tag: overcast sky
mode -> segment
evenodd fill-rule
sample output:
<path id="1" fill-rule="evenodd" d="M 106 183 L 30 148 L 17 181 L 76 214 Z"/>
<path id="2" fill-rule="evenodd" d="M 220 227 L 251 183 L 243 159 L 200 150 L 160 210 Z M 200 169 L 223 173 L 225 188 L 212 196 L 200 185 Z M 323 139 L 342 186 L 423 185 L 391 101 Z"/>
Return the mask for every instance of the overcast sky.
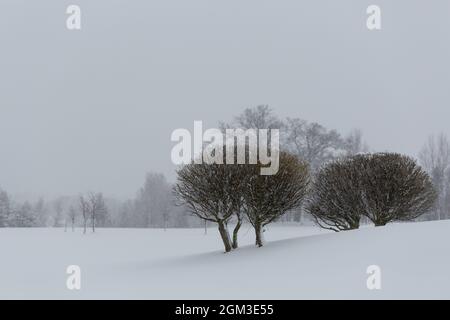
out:
<path id="1" fill-rule="evenodd" d="M 229 0 L 55 1 L 45 0 L 35 1 L 1 0 L 0 8 L 0 186 L 13 194 L 51 195 L 70 194 L 91 190 L 122 197 L 132 196 L 141 185 L 147 171 L 161 171 L 174 180 L 173 166 L 170 159 L 170 133 L 177 128 L 193 129 L 193 120 L 203 120 L 206 126 L 216 126 L 218 120 L 227 120 L 247 107 L 268 103 L 280 116 L 300 117 L 346 133 L 353 128 L 361 128 L 372 150 L 390 150 L 416 155 L 429 134 L 443 132 L 450 134 L 450 1 L 418 1 Z M 369 4 L 378 4 L 382 11 L 382 31 L 369 31 L 366 27 L 366 9 Z M 82 31 L 66 30 L 66 9 L 69 4 L 78 4 L 82 11 Z"/>

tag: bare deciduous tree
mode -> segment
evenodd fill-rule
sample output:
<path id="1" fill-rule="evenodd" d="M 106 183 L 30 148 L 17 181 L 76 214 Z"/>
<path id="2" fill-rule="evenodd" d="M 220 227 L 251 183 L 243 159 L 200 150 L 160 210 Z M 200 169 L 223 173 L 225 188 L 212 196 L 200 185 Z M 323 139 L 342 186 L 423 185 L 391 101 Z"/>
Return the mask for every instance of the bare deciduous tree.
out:
<path id="1" fill-rule="evenodd" d="M 284 123 L 274 114 L 272 109 L 267 105 L 259 105 L 253 108 L 247 108 L 239 115 L 235 117 L 232 122 L 228 124 L 222 122 L 219 126 L 223 129 L 228 128 L 253 129 L 280 129 L 284 127 Z"/>
<path id="2" fill-rule="evenodd" d="M 370 150 L 369 149 L 368 145 L 363 141 L 363 134 L 361 130 L 359 129 L 354 129 L 343 139 L 342 143 L 342 147 L 344 151 L 344 155 L 347 156 L 351 156 L 355 155 L 359 153 L 366 153 Z"/>
<path id="3" fill-rule="evenodd" d="M 4 227 L 8 226 L 8 219 L 10 218 L 11 210 L 11 206 L 9 197 L 6 191 L 4 191 L 0 189 L 0 227 Z"/>
<path id="4" fill-rule="evenodd" d="M 53 227 L 60 227 L 61 225 L 61 221 L 64 208 L 64 199 L 61 197 L 59 197 L 54 201 L 53 206 L 55 214 L 53 223 Z"/>
<path id="5" fill-rule="evenodd" d="M 183 166 L 178 172 L 177 182 L 174 188 L 174 194 L 180 203 L 187 206 L 191 212 L 203 220 L 217 223 L 220 235 L 224 245 L 225 253 L 231 251 L 233 246 L 228 230 L 228 224 L 230 219 L 238 210 L 235 198 L 241 196 L 239 192 L 241 184 L 243 180 L 238 169 L 241 165 L 208 164 L 204 163 L 202 164 L 191 164 Z"/>
<path id="6" fill-rule="evenodd" d="M 376 153 L 359 155 L 336 161 L 325 166 L 318 174 L 308 202 L 308 211 L 313 215 L 320 226 L 337 231 L 357 228 L 361 217 L 366 216 L 377 226 L 382 226 L 389 222 L 397 220 L 412 220 L 427 212 L 433 208 L 436 197 L 436 192 L 427 173 L 410 157 L 394 153 Z"/>
<path id="7" fill-rule="evenodd" d="M 336 231 L 355 229 L 359 227 L 361 217 L 364 211 L 364 205 L 361 200 L 362 192 L 360 182 L 360 169 L 357 163 L 351 158 L 339 159 L 324 165 L 317 173 L 315 177 L 314 182 L 306 202 L 306 210 L 320 227 L 331 230 Z"/>
<path id="8" fill-rule="evenodd" d="M 263 232 L 265 226 L 277 219 L 290 210 L 298 208 L 301 204 L 307 192 L 309 181 L 309 175 L 308 164 L 294 155 L 284 152 L 280 152 L 279 159 L 279 171 L 274 175 L 260 175 L 260 164 L 256 165 L 246 165 L 246 174 L 241 176 L 245 183 L 241 189 L 243 200 L 243 210 L 255 230 L 256 242 L 256 246 L 263 246 L 264 243 Z"/>
<path id="9" fill-rule="evenodd" d="M 89 207 L 91 218 L 90 216 L 91 220 L 92 231 L 95 232 L 96 223 L 99 218 L 105 216 L 107 212 L 107 210 L 102 193 L 96 193 L 90 192 L 88 195 Z"/>
<path id="10" fill-rule="evenodd" d="M 75 208 L 72 206 L 69 207 L 68 216 L 69 221 L 70 219 L 71 225 L 72 232 L 74 231 L 76 218 L 77 213 Z"/>
<path id="11" fill-rule="evenodd" d="M 79 198 L 79 202 L 80 210 L 82 215 L 83 221 L 83 232 L 85 235 L 87 228 L 87 222 L 89 218 L 90 206 L 89 201 L 85 199 L 86 198 L 82 195 L 80 195 Z"/>
<path id="12" fill-rule="evenodd" d="M 144 186 L 140 189 L 136 203 L 139 213 L 141 222 L 140 223 L 146 227 L 152 227 L 156 226 L 163 227 L 167 227 L 169 215 L 171 208 L 172 201 L 171 196 L 171 187 L 163 174 L 151 172 L 146 174 Z"/>
<path id="13" fill-rule="evenodd" d="M 391 221 L 398 220 L 412 220 L 429 211 L 434 207 L 437 195 L 430 178 L 428 174 L 410 157 L 394 153 L 378 153 L 376 154 L 356 155 L 354 159 L 361 171 L 362 198 L 365 208 L 364 214 L 377 226 L 381 226 Z"/>
<path id="14" fill-rule="evenodd" d="M 450 143 L 445 135 L 441 133 L 439 136 L 430 136 L 428 140 L 419 153 L 419 159 L 421 164 L 427 171 L 430 175 L 434 186 L 435 186 L 438 196 L 437 203 L 434 211 L 436 220 L 444 219 L 450 217 Z"/>
<path id="15" fill-rule="evenodd" d="M 33 208 L 32 210 L 35 217 L 35 226 L 47 226 L 48 214 L 47 216 L 48 211 L 46 207 L 46 203 L 42 197 L 41 196 L 35 204 L 34 202 Z"/>
<path id="16" fill-rule="evenodd" d="M 339 154 L 342 143 L 340 135 L 334 130 L 329 130 L 317 123 L 308 123 L 307 121 L 297 118 L 288 118 L 286 128 L 286 149 L 290 152 L 300 157 L 308 162 L 312 171 L 315 172 L 322 164 L 335 158 Z"/>

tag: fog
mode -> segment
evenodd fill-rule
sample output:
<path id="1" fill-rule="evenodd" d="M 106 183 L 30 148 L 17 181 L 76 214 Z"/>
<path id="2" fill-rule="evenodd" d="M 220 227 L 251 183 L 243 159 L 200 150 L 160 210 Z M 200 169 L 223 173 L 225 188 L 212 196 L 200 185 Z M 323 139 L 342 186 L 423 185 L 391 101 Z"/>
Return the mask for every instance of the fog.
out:
<path id="1" fill-rule="evenodd" d="M 449 134 L 450 70 L 448 60 L 450 53 L 450 2 L 398 1 L 240 0 L 76 1 L 31 1 L 5 0 L 0 3 L 0 151 L 0 186 L 13 194 L 42 195 L 71 194 L 95 189 L 119 197 L 132 196 L 142 183 L 147 171 L 159 171 L 174 179 L 174 167 L 170 158 L 170 133 L 177 128 L 193 129 L 193 120 L 202 120 L 206 127 L 215 127 L 220 120 L 228 120 L 245 108 L 263 104 L 269 104 L 280 117 L 298 117 L 317 122 L 344 134 L 355 128 L 361 128 L 372 151 L 399 151 L 415 156 L 429 134 L 443 132 Z M 382 31 L 369 31 L 366 27 L 366 7 L 371 4 L 380 5 L 382 15 Z M 69 4 L 80 5 L 82 13 L 82 30 L 71 31 L 66 28 L 66 9 Z"/>

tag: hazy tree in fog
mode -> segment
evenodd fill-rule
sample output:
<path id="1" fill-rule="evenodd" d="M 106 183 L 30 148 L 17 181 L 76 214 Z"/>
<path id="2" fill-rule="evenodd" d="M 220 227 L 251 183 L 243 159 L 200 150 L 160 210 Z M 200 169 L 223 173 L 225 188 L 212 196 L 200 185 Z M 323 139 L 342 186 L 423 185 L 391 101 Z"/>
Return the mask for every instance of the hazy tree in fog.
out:
<path id="1" fill-rule="evenodd" d="M 164 196 L 165 197 L 161 199 L 162 203 L 161 210 L 161 214 L 163 221 L 163 225 L 164 231 L 166 231 L 168 227 L 169 220 L 170 214 L 170 202 L 171 200 L 170 193 L 165 193 Z"/>
<path id="2" fill-rule="evenodd" d="M 54 202 L 53 204 L 53 208 L 55 213 L 53 221 L 53 227 L 60 227 L 62 222 L 61 220 L 63 219 L 64 204 L 64 200 L 62 197 L 58 197 Z"/>
<path id="3" fill-rule="evenodd" d="M 355 155 L 359 153 L 365 153 L 369 151 L 369 147 L 368 146 L 363 140 L 363 134 L 361 130 L 359 129 L 354 129 L 346 136 L 345 137 L 342 142 L 342 147 L 344 151 L 344 155 L 347 156 L 351 156 Z"/>
<path id="4" fill-rule="evenodd" d="M 0 189 L 0 227 L 4 227 L 8 226 L 8 219 L 10 218 L 11 208 L 10 200 L 8 195 L 7 192 Z"/>
<path id="5" fill-rule="evenodd" d="M 304 120 L 297 118 L 288 118 L 286 124 L 286 144 L 285 149 L 294 154 L 307 161 L 310 165 L 311 170 L 314 172 L 325 162 L 333 159 L 338 156 L 342 145 L 342 141 L 339 133 L 335 130 L 329 130 L 317 123 L 310 123 Z"/>
<path id="6" fill-rule="evenodd" d="M 99 222 L 100 225 L 104 224 L 106 220 L 107 216 L 107 208 L 102 193 L 94 193 L 92 192 L 88 194 L 88 199 L 90 216 L 91 222 L 92 231 L 95 232 L 96 223 Z"/>
<path id="7" fill-rule="evenodd" d="M 260 105 L 253 108 L 247 108 L 239 115 L 234 117 L 230 123 L 221 122 L 219 126 L 223 129 L 229 128 L 256 129 L 280 129 L 281 149 L 295 154 L 309 162 L 311 171 L 317 170 L 322 164 L 343 154 L 350 155 L 368 151 L 368 147 L 362 138 L 362 131 L 358 129 L 354 129 L 344 138 L 335 130 L 330 130 L 317 123 L 311 122 L 298 118 L 288 118 L 284 121 L 274 114 L 273 110 L 267 105 Z"/>
<path id="8" fill-rule="evenodd" d="M 118 210 L 118 212 L 117 225 L 121 227 L 136 227 L 136 218 L 135 220 L 136 211 L 135 200 L 127 200 L 123 202 Z"/>
<path id="9" fill-rule="evenodd" d="M 37 219 L 31 203 L 27 201 L 25 201 L 25 202 L 16 208 L 13 212 L 13 224 L 18 227 L 35 227 Z"/>
<path id="10" fill-rule="evenodd" d="M 166 180 L 163 175 L 164 179 L 160 186 L 159 190 L 160 194 L 155 205 L 161 217 L 162 223 L 164 230 L 168 229 L 170 215 L 172 211 L 173 207 L 174 198 L 172 192 L 172 187 Z"/>
<path id="11" fill-rule="evenodd" d="M 44 200 L 42 197 L 34 204 L 33 208 L 34 214 L 36 220 L 35 222 L 36 226 L 40 226 L 40 227 L 49 225 L 48 224 L 48 211 Z"/>
<path id="12" fill-rule="evenodd" d="M 255 129 L 282 129 L 284 125 L 283 121 L 278 118 L 274 113 L 272 109 L 267 105 L 259 105 L 253 108 L 247 108 L 239 115 L 234 117 L 232 123 L 220 123 L 220 127 L 223 129 L 228 128 Z"/>
<path id="13" fill-rule="evenodd" d="M 72 233 L 74 231 L 76 218 L 77 212 L 75 208 L 71 205 L 69 208 L 67 215 L 67 217 L 69 220 L 71 224 Z"/>
<path id="14" fill-rule="evenodd" d="M 11 201 L 8 195 L 5 191 L 0 190 L 0 227 L 36 227 L 45 226 L 45 206 L 44 202 L 42 198 L 34 204 L 33 204 L 28 201 L 22 203 L 18 203 Z"/>
<path id="15" fill-rule="evenodd" d="M 435 210 L 435 219 L 445 219 L 450 217 L 450 158 L 450 144 L 448 138 L 442 133 L 436 137 L 437 136 L 430 136 L 425 144 L 422 148 L 419 154 L 419 159 L 421 164 L 427 171 L 430 175 L 438 194 L 437 204 Z"/>
<path id="16" fill-rule="evenodd" d="M 283 149 L 287 150 L 308 162 L 310 167 L 311 172 L 315 172 L 322 164 L 333 159 L 337 156 L 342 145 L 342 141 L 340 135 L 334 130 L 329 130 L 317 123 L 310 123 L 305 120 L 297 118 L 288 118 L 286 121 L 286 125 L 283 136 Z M 294 210 L 293 214 L 294 221 L 301 222 L 303 218 L 303 207 L 301 206 Z"/>
<path id="17" fill-rule="evenodd" d="M 89 201 L 82 195 L 80 195 L 79 198 L 79 203 L 80 211 L 82 216 L 83 222 L 83 232 L 85 235 L 87 228 L 87 224 L 89 217 L 90 208 Z"/>
<path id="18" fill-rule="evenodd" d="M 157 173 L 147 173 L 144 185 L 141 189 L 136 200 L 136 206 L 142 221 L 139 225 L 146 227 L 156 226 L 163 227 L 167 227 L 169 215 L 171 210 L 172 198 L 171 187 L 163 174 Z"/>
<path id="19" fill-rule="evenodd" d="M 173 227 L 200 227 L 201 220 L 191 214 L 185 206 L 179 206 L 175 205 L 172 190 L 172 186 L 167 181 L 164 175 L 159 173 L 148 173 L 145 177 L 145 181 L 144 185 L 137 193 L 136 198 L 127 200 L 123 202 L 108 202 L 109 211 L 108 216 L 113 220 L 114 226 L 123 227 L 138 227 L 142 228 L 155 227 L 160 227 L 164 228 Z"/>

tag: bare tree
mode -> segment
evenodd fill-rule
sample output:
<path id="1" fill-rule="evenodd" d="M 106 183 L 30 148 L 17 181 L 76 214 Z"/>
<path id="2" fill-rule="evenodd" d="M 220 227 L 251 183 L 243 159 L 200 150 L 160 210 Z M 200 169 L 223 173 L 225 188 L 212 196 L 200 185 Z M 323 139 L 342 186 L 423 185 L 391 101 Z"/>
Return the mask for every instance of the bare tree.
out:
<path id="1" fill-rule="evenodd" d="M 74 207 L 70 205 L 68 213 L 68 217 L 71 223 L 71 227 L 73 233 L 74 232 L 75 224 L 76 217 L 77 213 Z"/>
<path id="2" fill-rule="evenodd" d="M 86 198 L 82 195 L 80 195 L 79 198 L 79 202 L 80 210 L 82 215 L 83 221 L 83 232 L 85 235 L 87 228 L 87 222 L 89 218 L 90 206 L 89 201 L 85 199 Z"/>
<path id="3" fill-rule="evenodd" d="M 233 121 L 230 123 L 219 123 L 223 131 L 228 128 L 235 129 L 272 129 L 285 130 L 285 123 L 274 114 L 273 110 L 267 105 L 259 105 L 253 108 L 247 108 L 239 115 L 234 117 Z M 235 250 L 238 246 L 238 233 L 242 225 L 244 218 L 244 213 L 242 212 L 243 202 L 242 197 L 236 197 L 234 200 L 236 203 L 237 210 L 233 218 L 235 222 L 235 226 L 233 230 L 232 239 L 232 246 Z M 241 174 L 245 174 L 246 168 L 244 167 L 238 167 L 237 169 L 244 172 Z M 269 137 L 268 144 L 270 147 L 271 142 Z M 281 135 L 281 139 L 283 139 L 283 135 Z M 206 227 L 205 229 L 205 235 L 206 233 Z M 248 158 L 248 153 L 246 155 Z"/>
<path id="4" fill-rule="evenodd" d="M 436 137 L 437 136 L 430 136 L 428 140 L 419 153 L 419 159 L 421 164 L 427 171 L 430 174 L 433 184 L 437 190 L 438 196 L 435 212 L 435 218 L 438 220 L 448 218 L 450 214 L 450 144 L 447 137 L 442 133 Z"/>
<path id="5" fill-rule="evenodd" d="M 352 156 L 361 153 L 367 153 L 369 150 L 367 143 L 363 141 L 363 134 L 361 130 L 359 129 L 354 129 L 343 139 L 342 143 L 342 147 L 344 151 L 344 155 L 347 156 Z"/>
<path id="6" fill-rule="evenodd" d="M 329 130 L 317 123 L 308 123 L 307 121 L 297 118 L 288 118 L 286 128 L 286 144 L 285 148 L 290 152 L 300 157 L 308 162 L 313 173 L 325 162 L 335 159 L 339 154 L 342 143 L 340 135 L 334 130 Z"/>
<path id="7" fill-rule="evenodd" d="M 12 225 L 18 227 L 33 227 L 37 226 L 37 218 L 33 209 L 33 207 L 31 203 L 27 201 L 24 202 L 24 203 L 19 206 L 13 211 L 12 218 Z"/>
<path id="8" fill-rule="evenodd" d="M 47 218 L 48 218 L 47 214 L 48 210 L 46 210 L 46 204 L 43 198 L 41 196 L 37 201 L 37 202 L 32 205 L 32 210 L 35 222 L 34 223 L 35 226 L 43 227 L 48 225 L 47 222 Z"/>
<path id="9" fill-rule="evenodd" d="M 235 197 L 240 196 L 239 192 L 242 181 L 242 177 L 237 169 L 240 165 L 204 164 L 191 164 L 183 166 L 178 172 L 177 182 L 174 188 L 174 193 L 179 203 L 187 206 L 191 212 L 203 220 L 217 223 L 219 232 L 226 252 L 232 251 L 232 244 L 228 230 L 228 223 L 233 214 L 237 211 Z"/>
<path id="10" fill-rule="evenodd" d="M 317 123 L 310 123 L 305 120 L 297 118 L 288 118 L 286 121 L 285 131 L 283 135 L 283 149 L 288 151 L 294 154 L 308 162 L 312 173 L 318 170 L 321 165 L 326 162 L 335 159 L 338 155 L 342 146 L 342 141 L 340 135 L 334 130 L 329 130 Z M 304 213 L 304 208 L 301 206 L 293 211 L 293 219 L 298 222 L 302 222 Z"/>
<path id="11" fill-rule="evenodd" d="M 140 220 L 139 224 L 149 227 L 157 226 L 162 227 L 167 227 L 169 217 L 173 200 L 172 198 L 171 187 L 163 174 L 150 172 L 146 174 L 144 186 L 140 189 L 136 203 L 140 216 Z"/>
<path id="12" fill-rule="evenodd" d="M 360 221 L 365 209 L 362 199 L 363 191 L 360 184 L 361 174 L 361 169 L 355 161 L 351 158 L 335 160 L 325 165 L 316 173 L 313 185 L 307 198 L 305 209 L 314 219 L 319 226 L 326 229 L 337 231 L 355 229 L 359 228 Z"/>
<path id="13" fill-rule="evenodd" d="M 108 207 L 107 223 L 112 223 L 116 226 L 127 227 L 139 227 L 143 228 L 154 227 L 160 227 L 166 229 L 173 226 L 180 227 L 197 227 L 201 226 L 201 222 L 197 217 L 192 215 L 188 209 L 184 206 L 176 206 L 172 192 L 173 186 L 168 182 L 162 173 L 146 173 L 144 185 L 137 191 L 136 198 L 121 202 L 116 203 L 110 199 L 106 199 Z M 97 218 L 97 226 L 99 221 L 100 222 Z"/>
<path id="14" fill-rule="evenodd" d="M 230 123 L 221 123 L 220 126 L 222 129 L 229 128 L 252 129 L 282 129 L 284 126 L 284 122 L 281 120 L 274 114 L 272 109 L 267 105 L 259 105 L 253 108 L 247 108 L 239 115 L 234 117 L 233 121 Z"/>
<path id="15" fill-rule="evenodd" d="M 173 200 L 173 196 L 170 191 L 171 190 L 171 186 L 167 183 L 162 186 L 160 190 L 162 191 L 158 202 L 157 205 L 161 215 L 163 227 L 164 231 L 166 231 L 168 227 L 170 215 L 171 207 L 172 209 Z"/>
<path id="16" fill-rule="evenodd" d="M 391 221 L 398 220 L 405 221 L 412 220 L 433 209 L 434 207 L 437 194 L 428 174 L 410 157 L 394 153 L 378 153 L 372 154 L 358 155 L 354 157 L 355 162 L 360 169 L 361 176 L 360 179 L 362 195 L 361 200 L 365 206 L 364 215 L 370 219 L 376 226 L 382 226 Z"/>
<path id="17" fill-rule="evenodd" d="M 433 208 L 436 197 L 436 193 L 428 175 L 413 159 L 403 155 L 392 153 L 379 153 L 375 154 L 363 154 L 337 161 L 325 166 L 318 174 L 308 201 L 307 209 L 313 216 L 318 224 L 322 227 L 336 231 L 358 228 L 361 217 L 366 216 L 377 226 L 382 226 L 389 222 L 399 220 L 403 221 L 412 220 L 427 212 Z"/>
<path id="18" fill-rule="evenodd" d="M 89 206 L 90 212 L 91 218 L 90 216 L 91 222 L 92 232 L 95 232 L 96 223 L 100 218 L 105 216 L 107 212 L 107 210 L 102 193 L 96 193 L 90 192 L 88 195 Z"/>
<path id="19" fill-rule="evenodd" d="M 9 197 L 6 191 L 4 191 L 0 189 L 0 227 L 4 227 L 8 226 L 8 219 L 10 218 L 11 210 L 11 206 Z"/>
<path id="20" fill-rule="evenodd" d="M 279 171 L 274 175 L 260 175 L 260 165 L 246 165 L 247 173 L 240 178 L 245 181 L 244 186 L 241 190 L 243 198 L 243 209 L 248 219 L 254 228 L 256 239 L 256 245 L 260 247 L 264 245 L 263 231 L 265 226 L 270 223 L 279 218 L 288 211 L 298 208 L 301 204 L 307 192 L 309 181 L 309 175 L 308 164 L 294 155 L 284 152 L 280 152 L 279 165 Z"/>
<path id="21" fill-rule="evenodd" d="M 55 213 L 53 227 L 59 227 L 61 226 L 61 222 L 62 216 L 64 209 L 64 200 L 62 197 L 59 197 L 54 201 L 53 205 L 54 211 Z"/>

